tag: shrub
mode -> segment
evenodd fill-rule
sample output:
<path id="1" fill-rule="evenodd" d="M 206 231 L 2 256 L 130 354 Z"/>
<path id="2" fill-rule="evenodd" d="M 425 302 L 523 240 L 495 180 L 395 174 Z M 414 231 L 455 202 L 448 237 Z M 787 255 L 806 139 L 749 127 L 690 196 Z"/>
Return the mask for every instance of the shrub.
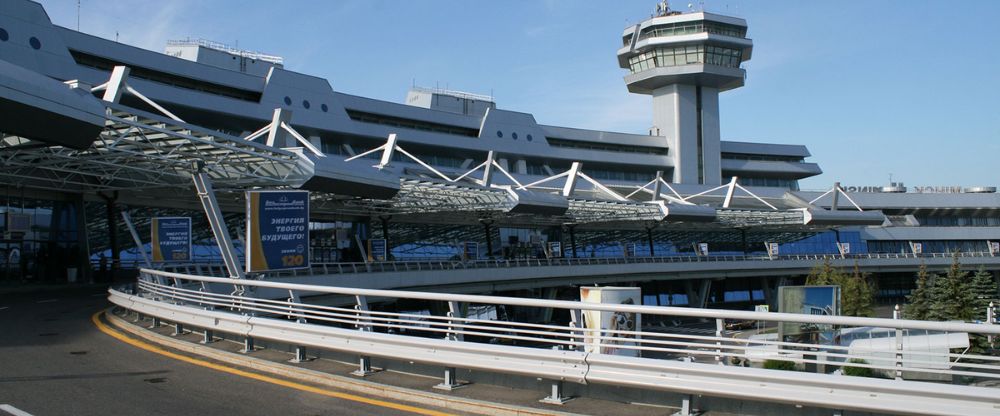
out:
<path id="1" fill-rule="evenodd" d="M 790 361 L 768 359 L 763 363 L 763 368 L 767 369 L 778 370 L 791 371 L 795 371 L 795 363 Z"/>
<path id="2" fill-rule="evenodd" d="M 845 366 L 843 368 L 843 374 L 848 376 L 867 377 L 875 377 L 872 369 L 867 367 Z M 862 359 L 853 358 L 848 361 L 848 363 L 863 364 L 868 364 L 868 362 Z"/>

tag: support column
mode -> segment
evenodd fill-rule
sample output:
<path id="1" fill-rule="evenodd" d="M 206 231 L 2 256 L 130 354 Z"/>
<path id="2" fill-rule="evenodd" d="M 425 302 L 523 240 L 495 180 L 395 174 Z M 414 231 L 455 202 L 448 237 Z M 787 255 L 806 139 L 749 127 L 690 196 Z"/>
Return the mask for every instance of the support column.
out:
<path id="1" fill-rule="evenodd" d="M 706 308 L 708 296 L 711 285 L 711 279 L 702 279 L 698 281 L 698 286 L 696 289 L 693 281 L 689 279 L 684 281 L 684 285 L 685 291 L 688 297 L 688 301 L 689 307 Z"/>
<path id="2" fill-rule="evenodd" d="M 744 228 L 740 228 L 741 238 L 742 249 L 743 255 L 748 255 L 747 231 L 745 228 Z"/>
<path id="3" fill-rule="evenodd" d="M 483 225 L 486 243 L 487 254 L 487 258 L 493 258 L 493 241 L 491 237 L 491 226 L 494 222 L 493 220 L 485 219 L 481 219 L 480 222 Z"/>
<path id="4" fill-rule="evenodd" d="M 96 193 L 105 201 L 106 207 L 106 213 L 107 229 L 109 240 L 109 244 L 111 252 L 111 262 L 109 275 L 105 277 L 108 282 L 113 282 L 121 266 L 121 262 L 119 250 L 118 238 L 118 211 L 116 206 L 116 202 L 118 198 L 118 191 L 113 191 L 110 195 L 106 195 L 100 192 Z"/>
<path id="5" fill-rule="evenodd" d="M 89 235 L 87 225 L 86 208 L 84 199 L 82 194 L 77 194 L 72 203 L 76 211 L 76 219 L 75 224 L 77 235 L 78 248 L 77 251 L 77 264 L 81 281 L 93 283 L 94 279 L 93 271 L 91 266 L 90 257 L 91 253 L 89 243 Z"/>
<path id="6" fill-rule="evenodd" d="M 244 270 L 240 265 L 233 246 L 230 235 L 214 193 L 210 178 L 202 171 L 203 166 L 200 161 L 195 167 L 197 173 L 192 176 L 199 199 L 205 211 L 208 222 L 219 247 L 222 258 L 230 278 L 239 279 L 244 279 Z"/>
<path id="7" fill-rule="evenodd" d="M 648 227 L 650 228 L 646 228 L 647 238 L 649 247 L 650 257 L 655 257 L 655 251 L 654 244 L 653 231 L 652 233 L 653 227 Z"/>
<path id="8" fill-rule="evenodd" d="M 386 242 L 386 261 L 390 261 L 392 256 L 391 255 L 391 247 L 389 237 L 389 222 L 392 217 L 390 216 L 379 216 L 378 218 L 380 222 L 382 231 L 382 235 Z"/>
<path id="9" fill-rule="evenodd" d="M 578 258 L 577 249 L 575 234 L 575 230 L 576 224 L 566 224 L 569 233 L 572 253 L 572 258 Z"/>

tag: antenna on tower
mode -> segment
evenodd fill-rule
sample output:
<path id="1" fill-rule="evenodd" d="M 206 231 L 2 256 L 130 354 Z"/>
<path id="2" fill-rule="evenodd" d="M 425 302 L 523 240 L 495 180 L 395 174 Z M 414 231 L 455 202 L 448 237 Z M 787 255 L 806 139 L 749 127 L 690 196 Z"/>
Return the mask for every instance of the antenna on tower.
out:
<path id="1" fill-rule="evenodd" d="M 669 6 L 668 1 L 664 0 L 657 3 L 655 10 L 655 16 L 660 17 L 665 16 L 669 14 Z"/>
<path id="2" fill-rule="evenodd" d="M 77 30 L 79 33 L 80 29 L 80 23 L 81 5 L 81 1 L 83 0 L 77 0 Z"/>

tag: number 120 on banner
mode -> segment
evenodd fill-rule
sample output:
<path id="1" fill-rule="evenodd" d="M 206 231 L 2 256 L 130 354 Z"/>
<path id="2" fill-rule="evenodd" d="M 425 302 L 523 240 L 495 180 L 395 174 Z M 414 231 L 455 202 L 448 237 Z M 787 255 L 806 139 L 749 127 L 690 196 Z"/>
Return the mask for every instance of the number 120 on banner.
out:
<path id="1" fill-rule="evenodd" d="M 247 191 L 247 231 L 246 272 L 259 272 L 271 270 L 309 268 L 309 191 Z"/>

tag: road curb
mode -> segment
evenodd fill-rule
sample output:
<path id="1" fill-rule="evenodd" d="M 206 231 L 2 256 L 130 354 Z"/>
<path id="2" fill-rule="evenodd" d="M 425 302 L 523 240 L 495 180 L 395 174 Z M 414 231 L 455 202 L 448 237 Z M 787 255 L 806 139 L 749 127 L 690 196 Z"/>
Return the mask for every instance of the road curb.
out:
<path id="1" fill-rule="evenodd" d="M 247 368 L 282 377 L 330 387 L 355 393 L 368 395 L 386 399 L 476 414 L 495 416 L 574 416 L 578 414 L 510 405 L 439 394 L 366 381 L 292 366 L 220 350 L 207 346 L 179 340 L 147 330 L 129 323 L 108 309 L 104 315 L 109 323 L 117 329 L 162 346 L 222 362 Z"/>

